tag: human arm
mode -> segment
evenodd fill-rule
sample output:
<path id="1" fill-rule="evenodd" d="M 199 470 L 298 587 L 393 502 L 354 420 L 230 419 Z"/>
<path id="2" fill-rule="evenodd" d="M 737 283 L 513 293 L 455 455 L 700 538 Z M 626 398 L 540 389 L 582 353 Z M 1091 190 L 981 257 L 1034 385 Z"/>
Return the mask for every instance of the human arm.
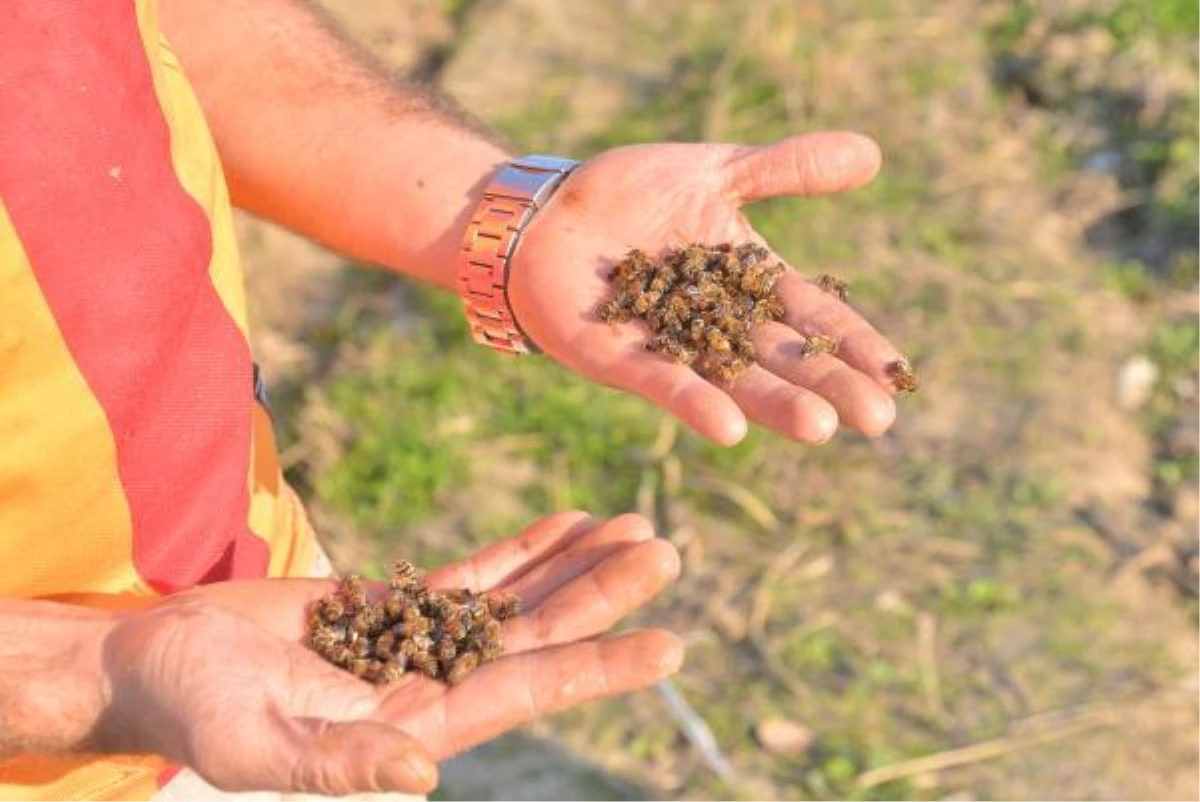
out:
<path id="1" fill-rule="evenodd" d="M 668 633 L 654 630 L 600 638 L 616 621 L 656 594 L 678 572 L 678 556 L 640 520 L 629 516 L 598 524 L 578 513 L 547 517 L 521 534 L 430 575 L 433 586 L 512 589 L 530 606 L 528 612 L 505 624 L 505 654 L 453 688 L 412 674 L 381 690 L 327 664 L 303 645 L 307 605 L 332 588 L 323 580 L 257 580 L 201 586 L 136 612 L 111 615 L 41 602 L 4 602 L 0 648 L 0 742 L 9 753 L 155 753 L 192 767 L 213 784 L 231 790 L 263 789 L 337 794 L 379 790 L 428 791 L 436 782 L 436 762 L 533 718 L 593 699 L 642 687 L 676 670 L 681 658 L 679 642 Z M 46 640 L 30 636 L 45 630 Z"/>
<path id="2" fill-rule="evenodd" d="M 0 598 L 0 760 L 21 753 L 58 753 L 86 751 L 94 745 L 94 726 L 107 703 L 108 689 L 103 670 L 103 641 L 117 621 L 113 614 L 54 602 Z"/>
<path id="3" fill-rule="evenodd" d="M 689 369 L 643 351 L 644 332 L 633 326 L 611 327 L 596 320 L 594 309 L 607 293 L 603 271 L 633 246 L 654 253 L 671 244 L 760 239 L 739 210 L 743 204 L 778 195 L 818 195 L 850 189 L 871 180 L 881 160 L 874 142 L 852 133 L 827 133 L 753 147 L 730 144 L 644 145 L 607 151 L 586 162 L 535 217 L 514 257 L 508 294 L 519 324 L 545 353 L 591 380 L 643 395 L 716 442 L 732 444 L 744 436 L 748 418 L 796 440 L 823 442 L 842 424 L 874 436 L 886 430 L 896 416 L 888 368 L 901 354 L 850 307 L 789 272 L 779 284 L 789 316 L 784 323 L 763 325 L 755 337 L 761 362 L 728 388 L 711 385 Z M 489 178 L 512 153 L 481 132 L 435 92 L 394 81 L 342 37 L 323 14 L 297 0 L 162 0 L 163 22 L 205 106 L 237 203 L 360 259 L 449 287 L 454 285 L 455 260 L 467 220 Z M 801 360 L 803 337 L 817 332 L 837 339 L 839 353 Z"/>

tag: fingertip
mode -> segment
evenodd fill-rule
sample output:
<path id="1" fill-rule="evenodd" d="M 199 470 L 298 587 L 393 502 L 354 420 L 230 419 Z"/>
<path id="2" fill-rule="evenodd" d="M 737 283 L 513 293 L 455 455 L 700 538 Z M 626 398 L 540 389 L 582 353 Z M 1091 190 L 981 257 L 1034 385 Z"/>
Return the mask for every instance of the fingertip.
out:
<path id="1" fill-rule="evenodd" d="M 618 516 L 611 521 L 610 525 L 623 531 L 627 539 L 639 542 L 653 539 L 656 535 L 653 523 L 646 517 L 638 513 L 630 512 Z"/>
<path id="2" fill-rule="evenodd" d="M 731 447 L 740 443 L 748 435 L 748 424 L 744 415 L 739 412 L 730 412 L 722 416 L 714 422 L 710 430 L 702 432 L 716 443 L 724 447 Z"/>
<path id="3" fill-rule="evenodd" d="M 665 582 L 671 581 L 678 577 L 681 569 L 681 561 L 676 547 L 669 541 L 663 538 L 657 538 L 648 544 L 648 548 L 654 549 L 654 559 L 655 575 Z"/>
<path id="4" fill-rule="evenodd" d="M 856 132 L 847 132 L 847 136 L 853 143 L 853 147 L 858 153 L 858 159 L 863 169 L 864 176 L 868 179 L 873 178 L 882 167 L 883 159 L 881 148 L 875 139 L 867 135 Z"/>
<path id="5" fill-rule="evenodd" d="M 380 768 L 380 783 L 387 791 L 398 791 L 410 793 L 428 794 L 438 786 L 439 772 L 437 765 L 426 754 L 409 751 L 382 764 Z"/>
<path id="6" fill-rule="evenodd" d="M 801 422 L 798 427 L 802 433 L 800 437 L 816 444 L 823 444 L 834 438 L 840 424 L 839 416 L 834 408 L 826 402 L 824 405 L 808 411 L 807 419 Z"/>
<path id="7" fill-rule="evenodd" d="M 881 395 L 878 399 L 867 405 L 861 412 L 857 427 L 861 433 L 870 438 L 877 438 L 887 432 L 895 421 L 897 412 L 894 399 L 889 395 Z"/>
<path id="8" fill-rule="evenodd" d="M 658 658 L 656 662 L 660 679 L 677 673 L 682 667 L 685 657 L 685 646 L 681 638 L 663 629 L 654 633 L 658 642 L 656 642 Z"/>

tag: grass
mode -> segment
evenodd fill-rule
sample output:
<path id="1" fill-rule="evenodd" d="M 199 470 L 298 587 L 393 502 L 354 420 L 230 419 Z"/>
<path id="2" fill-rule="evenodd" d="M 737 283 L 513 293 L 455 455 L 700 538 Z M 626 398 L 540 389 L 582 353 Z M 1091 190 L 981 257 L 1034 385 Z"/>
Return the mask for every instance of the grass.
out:
<path id="1" fill-rule="evenodd" d="M 898 430 L 880 443 L 845 433 L 821 450 L 786 443 L 757 430 L 737 449 L 719 449 L 682 433 L 671 450 L 683 472 L 679 491 L 655 494 L 697 533 L 684 550 L 687 570 L 677 587 L 633 622 L 669 624 L 692 643 L 680 683 L 742 775 L 764 779 L 773 795 L 789 798 L 927 798 L 969 787 L 978 798 L 1009 796 L 1014 786 L 968 769 L 947 778 L 913 778 L 859 793 L 855 781 L 863 770 L 1002 734 L 1013 721 L 1040 710 L 1169 683 L 1180 669 L 1106 586 L 1104 551 L 1067 536 L 1075 486 L 1088 477 L 1058 464 L 1055 455 L 1087 441 L 1088 421 L 1071 419 L 1080 384 L 1104 374 L 1110 335 L 1076 299 L 1101 295 L 1106 281 L 1148 309 L 1174 285 L 1133 255 L 1078 256 L 1087 246 L 1074 242 L 1067 257 L 1046 255 L 1025 234 L 1038 220 L 1016 214 L 1015 230 L 994 227 L 994 212 L 980 193 L 965 192 L 948 201 L 935 187 L 947 166 L 986 162 L 955 131 L 926 132 L 895 107 L 849 92 L 828 115 L 869 120 L 884 131 L 887 170 L 869 189 L 837 199 L 772 201 L 749 210 L 750 219 L 784 256 L 805 271 L 833 270 L 851 278 L 854 302 L 916 358 L 929 380 L 921 394 L 902 402 Z M 404 535 L 430 527 L 453 543 L 426 555 L 458 555 L 545 513 L 570 505 L 608 516 L 634 507 L 647 468 L 641 456 L 658 435 L 663 415 L 644 401 L 585 383 L 543 359 L 503 359 L 469 343 L 456 299 L 409 286 L 407 314 L 416 325 L 406 334 L 372 313 L 350 320 L 334 339 L 337 357 L 324 388 L 340 453 L 319 471 L 298 470 L 314 497 L 378 543 L 380 552 L 425 548 Z M 561 96 L 552 95 L 499 122 L 506 135 L 530 147 L 567 144 L 577 156 L 620 142 L 703 139 L 711 98 L 709 79 L 728 51 L 738 12 L 730 6 L 706 19 L 679 24 L 675 66 L 664 86 L 646 88 L 605 131 L 568 143 Z M 571 711 L 542 726 L 544 732 L 674 797 L 751 796 L 745 788 L 726 788 L 703 770 L 654 696 L 640 695 Z M 736 59 L 723 99 L 728 137 L 760 142 L 790 131 L 780 66 L 749 51 Z M 1163 440 L 1181 412 L 1172 381 L 1195 376 L 1198 346 L 1195 320 L 1162 320 L 1143 344 L 1165 376 L 1143 416 L 1149 436 Z M 909 73 L 897 90 L 922 107 L 962 91 L 962 78 L 986 64 L 958 57 L 950 39 L 944 49 L 891 53 Z M 1084 25 L 1103 25 L 1126 46 L 1139 37 L 1186 37 L 1194 4 L 1122 2 Z M 1160 186 L 1197 156 L 1183 144 L 1189 125 L 1169 116 L 1161 131 L 1120 133 L 1121 141 L 1166 143 L 1129 150 Z M 803 720 L 817 735 L 815 747 L 800 755 L 769 755 L 755 742 L 752 723 L 771 714 Z M 1037 197 L 1051 197 L 1080 161 L 1026 142 Z M 985 39 L 992 50 L 1021 46 L 1040 13 L 1034 3 L 1016 3 Z M 721 633 L 708 609 L 718 602 L 744 621 L 762 597 L 771 600 L 757 644 Z M 927 665 L 917 652 L 918 617 L 936 620 L 942 710 L 930 708 Z M 697 480 L 716 477 L 749 491 L 781 524 L 769 533 L 745 510 Z M 1159 481 L 1176 486 L 1197 476 L 1195 453 L 1158 459 Z M 1173 178 L 1151 215 L 1194 204 L 1194 186 Z M 1036 754 L 1013 759 L 1013 774 L 1054 782 L 1054 768 Z M 763 589 L 763 577 L 795 541 L 807 549 L 792 570 Z M 881 83 L 890 78 L 861 51 L 846 58 Z M 1106 761 L 1084 748 L 1068 756 L 1107 772 Z M 519 502 L 502 514 L 482 513 L 503 496 Z M 982 124 L 1000 126 L 1004 104 L 996 102 Z"/>

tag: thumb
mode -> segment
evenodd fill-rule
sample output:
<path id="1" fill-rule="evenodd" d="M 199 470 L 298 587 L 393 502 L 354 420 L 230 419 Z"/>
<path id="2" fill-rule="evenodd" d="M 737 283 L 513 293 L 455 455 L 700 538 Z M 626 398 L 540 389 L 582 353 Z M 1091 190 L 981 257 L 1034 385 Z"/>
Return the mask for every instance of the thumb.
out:
<path id="1" fill-rule="evenodd" d="M 281 716 L 269 730 L 261 733 L 256 756 L 252 759 L 259 769 L 249 771 L 251 787 L 332 796 L 369 792 L 428 793 L 437 786 L 438 768 L 422 746 L 397 728 L 378 721 L 332 721 L 321 718 L 293 718 Z"/>
<path id="2" fill-rule="evenodd" d="M 736 148 L 724 166 L 726 187 L 743 202 L 785 195 L 798 196 L 822 195 L 853 189 L 869 182 L 878 172 L 882 160 L 878 145 L 868 137 L 853 132 L 825 132 L 793 137 L 766 146 L 747 146 Z"/>

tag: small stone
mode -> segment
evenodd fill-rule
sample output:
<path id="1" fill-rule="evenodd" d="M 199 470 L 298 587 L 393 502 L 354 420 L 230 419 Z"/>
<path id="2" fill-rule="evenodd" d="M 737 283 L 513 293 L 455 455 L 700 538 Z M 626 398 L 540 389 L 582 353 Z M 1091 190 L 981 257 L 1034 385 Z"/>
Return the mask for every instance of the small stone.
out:
<path id="1" fill-rule="evenodd" d="M 876 609 L 886 612 L 892 612 L 902 614 L 910 614 L 913 610 L 912 606 L 899 591 L 889 589 L 880 593 L 875 597 L 874 602 Z"/>
<path id="2" fill-rule="evenodd" d="M 1145 404 L 1149 398 L 1160 373 L 1158 366 L 1146 357 L 1141 355 L 1136 355 L 1127 360 L 1118 370 L 1116 381 L 1116 397 L 1118 405 L 1124 410 L 1135 411 Z"/>
<path id="3" fill-rule="evenodd" d="M 964 789 L 953 791 L 944 796 L 940 797 L 940 802 L 974 802 L 978 798 L 969 790 Z"/>
<path id="4" fill-rule="evenodd" d="M 808 750 L 814 742 L 815 736 L 810 729 L 795 721 L 779 718 L 771 718 L 760 722 L 756 728 L 756 738 L 764 748 L 772 753 L 794 755 Z"/>

